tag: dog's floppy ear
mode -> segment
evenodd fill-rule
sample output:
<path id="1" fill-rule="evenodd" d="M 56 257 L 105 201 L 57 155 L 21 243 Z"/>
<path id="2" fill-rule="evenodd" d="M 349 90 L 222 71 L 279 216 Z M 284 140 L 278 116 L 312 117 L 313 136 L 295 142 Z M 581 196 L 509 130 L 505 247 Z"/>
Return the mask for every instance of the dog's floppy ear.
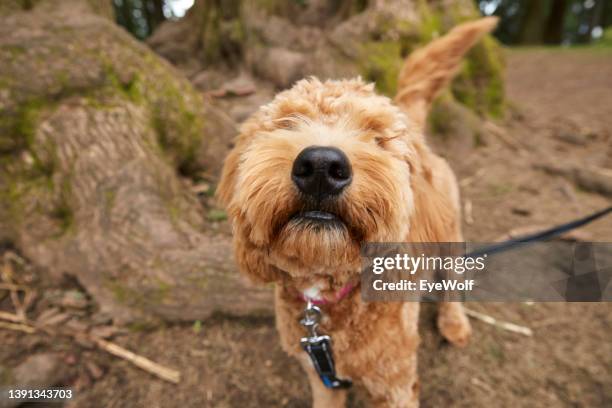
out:
<path id="1" fill-rule="evenodd" d="M 259 284 L 264 283 L 276 282 L 280 280 L 280 271 L 273 266 L 269 264 L 266 250 L 255 246 L 249 242 L 244 231 L 235 230 L 233 240 L 236 259 L 239 268 L 242 273 L 248 277 L 251 282 Z"/>
<path id="2" fill-rule="evenodd" d="M 251 244 L 247 238 L 248 232 L 239 227 L 235 229 L 233 238 L 236 260 L 241 272 L 247 276 L 250 280 L 256 283 L 266 283 L 279 280 L 279 272 L 273 267 L 266 262 L 266 256 L 265 252 L 262 248 L 258 248 Z M 220 181 L 217 187 L 216 196 L 219 201 L 226 209 L 233 223 L 241 224 L 241 219 L 232 201 L 234 197 L 235 193 L 241 154 L 244 144 L 244 140 L 240 135 L 236 140 L 236 145 L 230 152 L 225 160 Z"/>
<path id="3" fill-rule="evenodd" d="M 217 198 L 223 206 L 227 209 L 234 194 L 236 185 L 240 155 L 239 149 L 235 146 L 229 153 L 225 159 L 220 180 L 215 193 Z"/>
<path id="4" fill-rule="evenodd" d="M 406 240 L 408 242 L 454 242 L 462 241 L 461 226 L 457 206 L 452 196 L 445 191 L 431 179 L 428 179 L 426 175 L 420 174 L 411 179 L 411 186 L 413 191 L 414 203 L 414 211 L 411 217 L 410 226 L 410 231 Z M 452 177 L 451 172 L 446 172 L 445 177 Z"/>
<path id="5" fill-rule="evenodd" d="M 410 230 L 405 242 L 449 242 L 462 241 L 459 208 L 459 194 L 455 177 L 451 169 L 445 160 L 435 155 L 424 141 L 424 137 L 420 135 L 411 141 L 410 154 L 405 157 L 411 168 L 410 182 L 413 198 L 413 211 L 410 218 Z"/>
<path id="6" fill-rule="evenodd" d="M 455 75 L 461 64 L 462 57 L 481 37 L 494 29 L 498 21 L 497 17 L 488 17 L 462 24 L 452 29 L 449 33 L 412 53 L 405 62 L 398 79 L 398 90 L 395 101 L 408 115 L 411 120 L 423 130 L 428 112 L 434 99 L 448 84 Z"/>

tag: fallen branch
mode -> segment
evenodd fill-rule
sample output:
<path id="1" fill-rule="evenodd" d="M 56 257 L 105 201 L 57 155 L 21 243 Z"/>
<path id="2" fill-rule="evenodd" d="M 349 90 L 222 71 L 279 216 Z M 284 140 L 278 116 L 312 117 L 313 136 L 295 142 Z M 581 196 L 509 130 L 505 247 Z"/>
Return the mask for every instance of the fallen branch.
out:
<path id="1" fill-rule="evenodd" d="M 165 367 L 150 360 L 134 353 L 116 344 L 103 339 L 90 336 L 90 337 L 97 346 L 116 356 L 127 360 L 138 367 L 164 380 L 177 384 L 180 382 L 180 372 L 176 370 Z"/>
<path id="2" fill-rule="evenodd" d="M 483 322 L 508 331 L 525 335 L 530 337 L 533 335 L 533 331 L 529 328 L 511 323 L 497 320 L 491 316 L 469 309 L 463 307 L 467 315 Z"/>
<path id="3" fill-rule="evenodd" d="M 468 199 L 465 201 L 464 208 L 464 219 L 466 224 L 470 225 L 474 223 L 473 212 L 472 201 Z"/>

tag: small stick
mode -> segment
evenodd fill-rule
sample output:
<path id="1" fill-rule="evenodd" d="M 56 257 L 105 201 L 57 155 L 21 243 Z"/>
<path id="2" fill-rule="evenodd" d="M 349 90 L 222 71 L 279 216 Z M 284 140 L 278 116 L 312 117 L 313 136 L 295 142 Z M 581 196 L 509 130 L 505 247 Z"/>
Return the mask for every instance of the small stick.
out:
<path id="1" fill-rule="evenodd" d="M 474 223 L 473 212 L 472 205 L 472 201 L 468 199 L 465 201 L 464 208 L 464 217 L 466 224 L 470 225 Z"/>
<path id="2" fill-rule="evenodd" d="M 17 323 L 21 323 L 25 320 L 19 316 L 15 314 L 4 312 L 0 311 L 0 319 L 7 320 L 11 322 Z"/>
<path id="3" fill-rule="evenodd" d="M 19 296 L 18 292 L 16 291 L 11 290 L 10 293 L 10 298 L 16 313 L 22 320 L 25 320 L 26 314 L 25 316 L 25 311 L 23 305 L 23 303 Z"/>
<path id="4" fill-rule="evenodd" d="M 36 332 L 36 329 L 33 327 L 28 325 L 16 323 L 9 323 L 0 321 L 0 328 L 1 328 L 29 333 L 31 334 Z"/>
<path id="5" fill-rule="evenodd" d="M 488 315 L 468 309 L 464 307 L 466 314 L 471 317 L 486 323 L 505 330 L 531 337 L 533 335 L 533 331 L 530 328 L 503 321 L 500 321 Z"/>
<path id="6" fill-rule="evenodd" d="M 9 251 L 4 254 L 4 258 L 7 260 L 12 260 L 17 263 L 21 265 L 25 265 L 27 263 L 26 262 L 23 258 L 12 251 Z"/>
<path id="7" fill-rule="evenodd" d="M 90 338 L 100 347 L 111 354 L 129 361 L 140 368 L 167 381 L 177 384 L 180 382 L 180 372 L 160 365 L 144 357 L 138 355 L 111 342 L 91 336 Z"/>
<path id="8" fill-rule="evenodd" d="M 492 392 L 493 391 L 491 387 L 485 382 L 476 377 L 472 377 L 474 378 L 471 378 L 471 383 L 475 385 L 488 392 Z"/>
<path id="9" fill-rule="evenodd" d="M 24 298 L 22 304 L 24 314 L 26 314 L 37 298 L 38 294 L 37 291 L 32 289 L 28 288 L 25 292 Z"/>

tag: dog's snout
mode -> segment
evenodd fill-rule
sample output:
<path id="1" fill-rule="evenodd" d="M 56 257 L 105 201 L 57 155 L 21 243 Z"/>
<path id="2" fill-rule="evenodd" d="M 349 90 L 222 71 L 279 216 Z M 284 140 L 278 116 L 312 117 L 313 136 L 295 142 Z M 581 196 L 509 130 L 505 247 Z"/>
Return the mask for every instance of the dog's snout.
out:
<path id="1" fill-rule="evenodd" d="M 297 157 L 294 162 L 292 172 L 292 179 L 301 192 L 318 199 L 338 194 L 347 186 L 350 184 L 352 177 L 351 167 L 348 157 L 339 149 L 334 147 L 310 146 L 302 151 Z"/>

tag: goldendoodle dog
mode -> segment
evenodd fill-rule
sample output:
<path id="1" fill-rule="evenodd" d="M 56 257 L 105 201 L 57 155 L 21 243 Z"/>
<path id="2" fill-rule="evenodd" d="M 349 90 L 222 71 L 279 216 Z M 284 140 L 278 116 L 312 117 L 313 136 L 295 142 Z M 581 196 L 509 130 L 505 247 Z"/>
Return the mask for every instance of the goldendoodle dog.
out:
<path id="1" fill-rule="evenodd" d="M 480 37 L 492 30 L 497 22 L 493 17 L 463 24 L 409 56 L 401 70 L 395 100 L 376 94 L 373 85 L 358 79 L 320 81 L 314 78 L 299 81 L 294 87 L 279 94 L 244 123 L 233 149 L 226 159 L 217 195 L 225 206 L 233 224 L 235 252 L 240 270 L 254 281 L 266 283 L 274 282 L 277 322 L 283 348 L 301 362 L 309 378 L 315 407 L 344 406 L 346 390 L 331 387 L 299 342 L 306 333 L 300 323 L 307 299 L 319 306 L 324 316 L 317 330 L 333 339 L 333 356 L 338 377 L 349 378 L 366 388 L 374 406 L 397 407 L 418 407 L 417 349 L 419 342 L 417 328 L 419 303 L 363 302 L 358 288 L 361 268 L 360 247 L 367 242 L 462 242 L 458 189 L 455 177 L 447 163 L 431 151 L 424 139 L 426 116 L 434 98 L 451 80 L 460 66 L 462 57 Z M 468 342 L 471 330 L 461 303 L 440 303 L 437 325 L 443 336 L 452 344 L 463 346 Z"/>

